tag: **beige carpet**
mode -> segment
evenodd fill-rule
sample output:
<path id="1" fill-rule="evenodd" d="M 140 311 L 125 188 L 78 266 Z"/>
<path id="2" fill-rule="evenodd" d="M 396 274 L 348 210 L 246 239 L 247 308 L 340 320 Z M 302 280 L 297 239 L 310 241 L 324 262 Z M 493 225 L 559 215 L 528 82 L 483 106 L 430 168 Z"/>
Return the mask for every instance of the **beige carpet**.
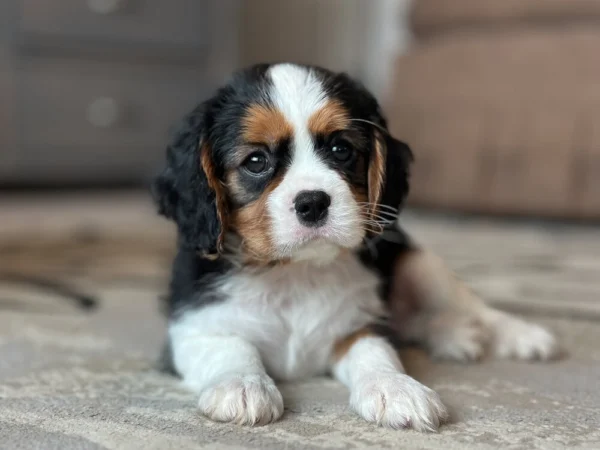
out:
<path id="1" fill-rule="evenodd" d="M 286 402 L 286 414 L 281 422 L 254 429 L 211 423 L 196 415 L 194 398 L 173 379 L 158 373 L 152 368 L 163 338 L 164 322 L 159 312 L 157 298 L 164 290 L 171 245 L 170 226 L 156 218 L 141 196 L 112 194 L 95 197 L 0 200 L 0 276 L 12 273 L 62 280 L 99 297 L 102 305 L 93 312 L 83 312 L 61 297 L 49 294 L 45 289 L 6 281 L 0 285 L 0 449 L 236 449 L 241 448 L 274 449 L 418 448 L 423 449 L 527 449 L 600 448 L 600 232 L 584 228 L 508 225 L 493 221 L 468 221 L 408 214 L 403 222 L 423 241 L 445 257 L 451 265 L 490 300 L 506 308 L 534 316 L 559 334 L 569 356 L 557 362 L 543 365 L 510 362 L 488 361 L 472 366 L 431 363 L 421 351 L 411 350 L 405 354 L 410 373 L 438 391 L 453 411 L 453 422 L 434 434 L 386 430 L 364 423 L 347 408 L 347 391 L 329 378 L 281 386 Z"/>

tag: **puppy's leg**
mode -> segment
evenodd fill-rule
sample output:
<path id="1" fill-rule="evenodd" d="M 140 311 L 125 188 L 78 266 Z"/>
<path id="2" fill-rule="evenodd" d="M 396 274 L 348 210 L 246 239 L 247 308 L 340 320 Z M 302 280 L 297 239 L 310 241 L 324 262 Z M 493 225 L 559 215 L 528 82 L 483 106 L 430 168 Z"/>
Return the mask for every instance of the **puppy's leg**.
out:
<path id="1" fill-rule="evenodd" d="M 182 337 L 171 341 L 174 365 L 188 387 L 199 393 L 198 407 L 202 414 L 213 420 L 223 422 L 231 422 L 244 425 L 261 425 L 272 422 L 280 418 L 283 412 L 283 399 L 274 382 L 267 374 L 261 360 L 258 350 L 251 344 L 236 336 L 225 336 L 203 335 Z"/>
<path id="2" fill-rule="evenodd" d="M 456 360 L 474 360 L 480 358 L 488 348 L 491 355 L 502 358 L 535 359 L 548 360 L 557 354 L 557 344 L 553 336 L 543 328 L 488 306 L 449 271 L 438 257 L 426 251 L 412 249 L 400 254 L 396 262 L 395 272 L 390 291 L 390 303 L 398 333 L 405 339 L 412 340 L 425 345 L 435 357 Z"/>
<path id="3" fill-rule="evenodd" d="M 336 378 L 350 389 L 350 406 L 367 421 L 394 428 L 411 428 L 421 431 L 435 431 L 448 415 L 438 395 L 433 391 L 405 374 L 400 360 L 395 350 L 384 338 L 371 334 L 367 331 L 360 331 L 335 344 L 332 371 Z"/>

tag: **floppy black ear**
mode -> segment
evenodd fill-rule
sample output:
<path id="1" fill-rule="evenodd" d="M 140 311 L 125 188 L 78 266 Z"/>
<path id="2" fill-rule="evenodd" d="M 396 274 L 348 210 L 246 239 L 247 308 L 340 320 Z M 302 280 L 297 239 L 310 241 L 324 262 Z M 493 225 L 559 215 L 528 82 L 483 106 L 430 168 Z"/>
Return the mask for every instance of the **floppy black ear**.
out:
<path id="1" fill-rule="evenodd" d="M 223 222 L 225 203 L 221 187 L 212 158 L 212 151 L 206 140 L 206 105 L 200 105 L 185 117 L 167 148 L 166 155 L 166 166 L 160 175 L 153 182 L 152 191 L 159 213 L 176 222 L 178 226 L 180 243 L 184 246 L 198 251 L 206 256 L 217 256 L 221 251 L 224 227 Z"/>
<path id="2" fill-rule="evenodd" d="M 400 209 L 409 192 L 409 187 L 410 167 L 414 159 L 413 154 L 409 146 L 405 143 L 394 138 L 390 134 L 383 136 L 386 148 L 385 173 L 385 178 L 381 200 L 381 204 Z"/>
<path id="3" fill-rule="evenodd" d="M 385 205 L 396 209 L 400 209 L 409 191 L 409 184 L 410 166 L 413 161 L 413 154 L 408 145 L 392 137 L 389 133 L 385 119 L 378 111 L 373 120 L 368 122 L 374 125 L 373 134 L 373 147 L 370 155 L 368 175 L 368 192 L 369 202 L 373 207 L 373 213 L 377 212 L 377 205 Z"/>

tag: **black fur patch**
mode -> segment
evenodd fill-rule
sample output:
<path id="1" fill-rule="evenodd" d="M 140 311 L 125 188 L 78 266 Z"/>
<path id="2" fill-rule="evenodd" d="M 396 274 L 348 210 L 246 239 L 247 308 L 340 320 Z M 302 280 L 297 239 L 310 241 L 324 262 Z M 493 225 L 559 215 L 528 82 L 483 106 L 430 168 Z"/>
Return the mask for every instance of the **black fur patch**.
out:
<path id="1" fill-rule="evenodd" d="M 359 253 L 362 262 L 368 267 L 377 272 L 381 280 L 380 290 L 380 294 L 383 301 L 388 302 L 392 278 L 394 271 L 395 261 L 402 255 L 415 249 L 416 247 L 406 232 L 400 228 L 395 226 L 390 226 L 385 229 L 381 235 L 376 236 L 370 240 L 368 245 Z"/>

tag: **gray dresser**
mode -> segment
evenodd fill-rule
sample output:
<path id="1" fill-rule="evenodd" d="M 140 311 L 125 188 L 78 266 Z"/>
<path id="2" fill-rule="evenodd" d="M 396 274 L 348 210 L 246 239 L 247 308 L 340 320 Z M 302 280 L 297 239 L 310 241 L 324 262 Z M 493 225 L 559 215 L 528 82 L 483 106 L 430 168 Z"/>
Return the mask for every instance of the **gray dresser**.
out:
<path id="1" fill-rule="evenodd" d="M 174 123 L 197 102 L 205 97 L 237 63 L 237 24 L 238 8 L 236 0 L 0 0 L 0 184 L 56 184 L 130 182 L 143 181 L 160 165 L 169 131 Z"/>

